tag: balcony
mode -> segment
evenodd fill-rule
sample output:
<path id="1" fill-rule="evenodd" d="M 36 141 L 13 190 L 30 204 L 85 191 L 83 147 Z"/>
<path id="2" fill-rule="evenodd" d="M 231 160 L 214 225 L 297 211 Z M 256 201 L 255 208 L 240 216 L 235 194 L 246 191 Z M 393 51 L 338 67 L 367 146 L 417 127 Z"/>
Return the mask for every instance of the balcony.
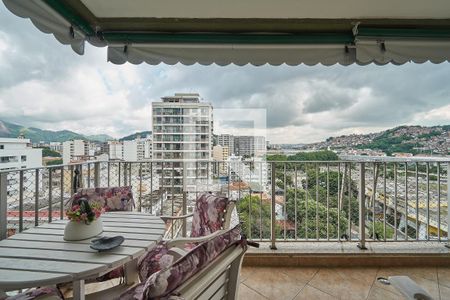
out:
<path id="1" fill-rule="evenodd" d="M 82 187 L 132 185 L 137 210 L 158 215 L 172 215 L 190 211 L 197 196 L 206 191 L 220 192 L 237 201 L 237 209 L 244 233 L 250 239 L 261 243 L 260 249 L 250 249 L 245 256 L 240 294 L 244 300 L 251 296 L 257 299 L 282 299 L 274 296 L 276 291 L 284 299 L 319 299 L 346 298 L 351 289 L 353 299 L 375 299 L 382 297 L 396 299 L 395 291 L 375 281 L 376 277 L 393 274 L 409 275 L 438 299 L 447 297 L 450 287 L 449 250 L 445 247 L 448 243 L 448 170 L 450 162 L 446 160 L 342 161 L 236 162 L 210 161 L 198 163 L 167 162 L 94 162 L 1 172 L 0 196 L 3 204 L 0 216 L 1 238 L 40 224 L 64 217 L 63 205 L 71 196 L 75 170 L 79 171 Z M 171 229 L 171 237 L 190 233 L 180 225 Z"/>

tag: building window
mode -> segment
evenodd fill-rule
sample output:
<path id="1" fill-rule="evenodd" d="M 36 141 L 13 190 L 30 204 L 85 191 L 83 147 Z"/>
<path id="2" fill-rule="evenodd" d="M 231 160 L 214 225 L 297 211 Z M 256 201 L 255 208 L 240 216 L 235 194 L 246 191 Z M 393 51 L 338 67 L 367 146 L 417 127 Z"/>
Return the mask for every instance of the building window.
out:
<path id="1" fill-rule="evenodd" d="M 28 161 L 27 160 L 27 157 L 24 155 L 21 156 L 21 161 L 24 162 Z"/>
<path id="2" fill-rule="evenodd" d="M 4 145 L 0 145 L 0 150 L 3 149 L 4 149 Z"/>

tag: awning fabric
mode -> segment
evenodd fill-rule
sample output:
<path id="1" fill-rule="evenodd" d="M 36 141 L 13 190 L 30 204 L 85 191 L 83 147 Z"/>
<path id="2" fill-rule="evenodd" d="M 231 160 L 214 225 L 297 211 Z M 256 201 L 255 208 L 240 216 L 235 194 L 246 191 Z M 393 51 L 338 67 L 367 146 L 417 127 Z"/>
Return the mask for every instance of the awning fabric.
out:
<path id="1" fill-rule="evenodd" d="M 81 31 L 74 27 L 64 18 L 43 2 L 42 1 L 30 0 L 25 1 L 5 0 L 4 3 L 9 10 L 16 15 L 23 18 L 29 18 L 36 27 L 41 31 L 48 34 L 53 34 L 56 39 L 61 43 L 65 45 L 71 45 L 72 49 L 78 54 L 82 55 L 84 52 L 84 45 L 86 37 Z"/>
<path id="2" fill-rule="evenodd" d="M 441 63 L 445 61 L 450 61 L 450 40 L 439 40 L 417 39 L 413 40 L 407 39 L 402 39 L 394 40 L 390 39 L 382 40 L 378 39 L 358 38 L 356 41 L 356 61 L 360 64 L 368 64 L 373 62 L 377 64 L 384 64 L 391 63 L 400 65 L 408 62 L 423 63 L 429 61 L 433 63 Z"/>
<path id="3" fill-rule="evenodd" d="M 156 65 L 162 62 L 171 65 L 178 63 L 186 65 L 191 65 L 197 63 L 204 65 L 216 64 L 222 66 L 233 64 L 241 66 L 249 64 L 257 66 L 266 64 L 275 65 L 287 64 L 293 66 L 301 64 L 311 65 L 315 65 L 319 62 L 324 65 L 333 65 L 337 63 L 344 65 L 348 65 L 355 62 L 355 53 L 354 49 L 347 49 L 342 45 L 261 45 L 207 44 L 138 44 L 125 46 L 108 46 L 108 61 L 118 65 L 127 62 L 138 64 L 145 62 L 152 65 Z"/>
<path id="4" fill-rule="evenodd" d="M 128 62 L 135 64 L 146 63 L 153 65 L 164 63 L 172 65 L 178 63 L 189 65 L 197 63 L 204 65 L 217 64 L 223 66 L 231 64 L 240 65 L 251 64 L 257 66 L 266 64 L 275 65 L 285 64 L 294 66 L 300 64 L 313 65 L 317 64 L 330 65 L 336 64 L 347 65 L 354 63 L 364 65 L 372 63 L 381 64 L 403 64 L 409 62 L 422 63 L 428 61 L 435 63 L 450 62 L 450 27 L 437 30 L 430 29 L 420 30 L 411 27 L 393 30 L 382 28 L 378 30 L 358 30 L 358 26 L 365 26 L 359 22 L 352 22 L 353 28 L 344 32 L 333 32 L 325 34 L 313 28 L 310 32 L 279 32 L 233 33 L 229 34 L 196 32 L 167 33 L 162 30 L 158 32 L 125 31 L 115 32 L 106 30 L 102 31 L 98 21 L 91 21 L 84 19 L 64 5 L 65 1 L 41 0 L 2 0 L 7 8 L 18 16 L 30 19 L 37 28 L 43 32 L 53 34 L 57 40 L 63 44 L 70 45 L 75 52 L 82 55 L 86 41 L 95 46 L 108 46 L 107 60 L 115 64 L 122 64 Z M 444 21 L 450 24 L 450 10 L 449 17 Z M 120 24 L 127 24 L 122 17 Z M 310 27 L 317 23 L 312 23 L 304 28 Z M 396 24 L 391 20 L 390 24 Z"/>

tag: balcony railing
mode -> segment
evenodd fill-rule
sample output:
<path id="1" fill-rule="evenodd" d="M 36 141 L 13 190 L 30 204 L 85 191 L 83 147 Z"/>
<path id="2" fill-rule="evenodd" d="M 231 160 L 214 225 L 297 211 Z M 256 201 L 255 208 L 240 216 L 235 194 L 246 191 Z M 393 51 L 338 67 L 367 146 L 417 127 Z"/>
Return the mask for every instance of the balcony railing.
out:
<path id="1" fill-rule="evenodd" d="M 397 242 L 427 241 L 448 242 L 449 218 L 448 206 L 450 202 L 448 173 L 450 162 L 443 160 L 424 161 L 301 161 L 272 162 L 258 161 L 232 161 L 184 162 L 180 161 L 94 162 L 0 172 L 0 239 L 42 223 L 64 218 L 64 203 L 73 195 L 75 178 L 82 187 L 132 186 L 137 210 L 156 214 L 173 215 L 192 211 L 196 197 L 203 192 L 219 192 L 237 201 L 237 211 L 245 233 L 250 239 L 269 243 L 273 249 L 278 243 L 293 242 L 317 242 L 326 241 L 357 242 L 363 249 L 366 241 Z M 174 225 L 171 229 L 174 234 L 189 232 L 189 228 L 178 228 Z"/>

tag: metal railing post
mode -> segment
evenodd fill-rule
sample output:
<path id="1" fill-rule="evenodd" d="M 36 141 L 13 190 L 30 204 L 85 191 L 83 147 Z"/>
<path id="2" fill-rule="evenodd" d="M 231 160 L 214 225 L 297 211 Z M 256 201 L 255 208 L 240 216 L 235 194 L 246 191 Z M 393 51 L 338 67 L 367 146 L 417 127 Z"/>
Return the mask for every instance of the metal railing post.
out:
<path id="1" fill-rule="evenodd" d="M 361 162 L 363 163 L 360 163 L 359 186 L 359 237 L 359 244 L 356 246 L 362 250 L 367 250 L 366 246 L 365 245 L 366 240 L 365 239 L 365 218 L 366 214 L 365 195 L 365 163 Z M 375 220 L 371 221 L 374 222 Z"/>
<path id="2" fill-rule="evenodd" d="M 7 237 L 7 173 L 0 173 L 0 240 L 6 239 Z"/>
<path id="3" fill-rule="evenodd" d="M 276 246 L 275 242 L 276 238 L 276 232 L 275 228 L 276 222 L 275 199 L 275 193 L 276 189 L 275 187 L 276 183 L 275 172 L 276 174 L 275 166 L 275 162 L 272 162 L 271 165 L 271 244 L 270 249 L 275 250 L 277 249 Z M 248 225 L 251 226 L 251 224 Z"/>
<path id="4" fill-rule="evenodd" d="M 53 175 L 53 169 L 50 168 L 48 172 L 49 172 L 49 181 L 48 194 L 49 192 L 48 199 L 48 222 L 51 223 L 52 221 L 52 216 L 53 210 L 52 212 L 53 194 L 53 179 L 52 181 Z"/>
<path id="5" fill-rule="evenodd" d="M 182 202 L 183 200 L 182 207 L 182 214 L 185 215 L 187 214 L 187 202 L 186 191 L 183 191 L 183 197 Z M 187 222 L 186 218 L 183 218 L 182 231 L 182 237 L 186 237 L 187 233 Z"/>
<path id="6" fill-rule="evenodd" d="M 39 183 L 40 185 L 39 178 L 39 169 L 36 169 L 35 172 L 35 196 L 34 200 L 35 204 L 34 210 L 35 208 L 35 222 L 34 220 L 35 226 L 38 226 L 39 224 Z"/>
<path id="7" fill-rule="evenodd" d="M 100 162 L 95 162 L 94 165 L 94 186 L 95 188 L 99 187 L 100 183 Z"/>
<path id="8" fill-rule="evenodd" d="M 126 186 L 128 182 L 128 172 L 127 174 L 128 167 L 128 163 L 124 163 L 123 168 L 123 174 L 124 182 L 124 186 Z"/>
<path id="9" fill-rule="evenodd" d="M 447 202 L 448 208 L 450 207 L 450 163 L 447 163 Z M 448 226 L 447 237 L 447 243 L 445 246 L 450 249 L 450 209 L 449 209 L 447 209 L 447 222 Z M 1 193 L 1 189 L 0 191 Z"/>
<path id="10" fill-rule="evenodd" d="M 23 230 L 23 215 L 24 211 L 23 200 L 23 192 L 24 188 L 23 183 L 24 179 L 24 175 L 23 171 L 20 171 L 19 174 L 19 232 L 22 232 Z"/>
<path id="11" fill-rule="evenodd" d="M 139 206 L 138 211 L 141 212 L 142 212 L 142 163 L 143 162 L 139 163 L 139 202 Z"/>

